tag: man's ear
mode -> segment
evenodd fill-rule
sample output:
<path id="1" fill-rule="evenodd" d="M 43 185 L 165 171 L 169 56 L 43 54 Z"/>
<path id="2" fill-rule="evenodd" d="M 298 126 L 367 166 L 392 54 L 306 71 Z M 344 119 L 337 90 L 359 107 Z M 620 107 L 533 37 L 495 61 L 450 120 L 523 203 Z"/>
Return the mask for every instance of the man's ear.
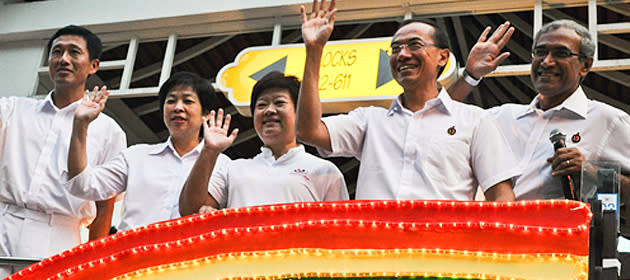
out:
<path id="1" fill-rule="evenodd" d="M 593 63 L 593 57 L 589 57 L 589 58 L 584 59 L 581 63 L 580 75 L 581 77 L 585 77 L 592 67 Z"/>
<path id="2" fill-rule="evenodd" d="M 440 67 L 444 67 L 447 63 L 450 55 L 450 50 L 448 49 L 440 49 L 439 54 L 439 59 L 438 64 Z"/>
<path id="3" fill-rule="evenodd" d="M 100 60 L 98 59 L 94 59 L 90 61 L 90 68 L 91 68 L 89 72 L 90 75 L 94 74 L 98 71 L 100 64 Z"/>

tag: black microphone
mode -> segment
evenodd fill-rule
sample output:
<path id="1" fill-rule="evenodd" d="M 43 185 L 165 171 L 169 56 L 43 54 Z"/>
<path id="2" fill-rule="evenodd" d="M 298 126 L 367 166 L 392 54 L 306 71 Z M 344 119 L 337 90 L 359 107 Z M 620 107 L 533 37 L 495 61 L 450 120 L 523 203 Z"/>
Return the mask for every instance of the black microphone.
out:
<path id="1" fill-rule="evenodd" d="M 568 174 L 561 177 L 562 185 L 565 198 L 575 200 L 577 200 L 577 196 L 576 194 L 575 187 L 573 179 L 571 175 Z M 566 136 L 561 130 L 557 129 L 553 129 L 550 133 L 549 139 L 553 145 L 555 151 L 559 150 L 558 149 L 566 147 L 565 142 Z"/>

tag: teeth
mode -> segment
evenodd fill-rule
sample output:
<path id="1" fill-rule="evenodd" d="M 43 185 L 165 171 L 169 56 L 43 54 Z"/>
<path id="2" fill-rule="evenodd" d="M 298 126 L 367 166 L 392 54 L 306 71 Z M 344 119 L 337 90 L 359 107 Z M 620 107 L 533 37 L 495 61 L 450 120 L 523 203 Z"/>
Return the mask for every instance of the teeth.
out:
<path id="1" fill-rule="evenodd" d="M 408 65 L 404 65 L 400 67 L 399 66 L 399 71 L 400 71 L 413 68 L 413 66 Z"/>

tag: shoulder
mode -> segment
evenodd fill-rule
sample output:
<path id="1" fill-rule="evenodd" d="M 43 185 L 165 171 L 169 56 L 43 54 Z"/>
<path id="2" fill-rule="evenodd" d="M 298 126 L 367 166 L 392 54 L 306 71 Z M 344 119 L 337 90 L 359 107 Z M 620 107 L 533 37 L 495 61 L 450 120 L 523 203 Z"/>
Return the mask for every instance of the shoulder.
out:
<path id="1" fill-rule="evenodd" d="M 136 157 L 142 155 L 147 155 L 152 152 L 156 150 L 159 146 L 164 144 L 162 143 L 158 144 L 135 144 L 123 150 L 123 154 L 127 157 Z"/>
<path id="2" fill-rule="evenodd" d="M 494 116 L 513 116 L 521 114 L 528 110 L 529 106 L 530 105 L 521 104 L 507 103 L 505 104 L 504 104 L 487 109 L 486 112 Z"/>
<path id="3" fill-rule="evenodd" d="M 610 130 L 615 130 L 619 133 L 625 132 L 627 133 L 630 129 L 630 115 L 624 111 L 612 106 L 602 102 L 594 100 L 589 100 L 588 106 L 587 117 L 588 122 L 600 126 L 606 127 Z"/>
<path id="4" fill-rule="evenodd" d="M 330 161 L 321 158 L 311 154 L 307 152 L 304 152 L 301 156 L 301 160 L 304 161 L 308 162 L 308 165 L 312 167 L 314 170 L 329 171 L 334 170 L 340 173 L 342 172 L 337 168 L 337 166 Z"/>
<path id="5" fill-rule="evenodd" d="M 627 118 L 630 116 L 626 112 L 613 106 L 607 104 L 596 100 L 589 100 L 588 109 L 588 114 L 607 119 L 612 119 Z"/>
<path id="6" fill-rule="evenodd" d="M 106 135 L 123 135 L 125 134 L 123 130 L 114 119 L 109 116 L 105 114 L 101 113 L 92 123 L 91 127 L 93 127 L 99 131 L 99 133 L 102 133 Z"/>
<path id="7" fill-rule="evenodd" d="M 39 99 L 28 97 L 6 96 L 8 97 L 0 97 L 0 106 L 3 108 L 11 108 L 20 107 L 20 111 L 24 109 L 31 108 L 35 108 L 39 105 L 46 101 L 43 99 Z"/>

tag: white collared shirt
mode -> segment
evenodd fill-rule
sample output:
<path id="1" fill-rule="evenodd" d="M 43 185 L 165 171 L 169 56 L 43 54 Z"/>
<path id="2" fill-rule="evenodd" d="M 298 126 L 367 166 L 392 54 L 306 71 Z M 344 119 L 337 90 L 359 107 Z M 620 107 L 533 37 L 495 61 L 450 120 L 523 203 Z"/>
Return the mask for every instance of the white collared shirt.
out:
<path id="1" fill-rule="evenodd" d="M 551 177 L 551 164 L 547 163 L 546 159 L 553 156 L 555 151 L 549 139 L 550 133 L 553 129 L 560 129 L 567 135 L 565 143 L 567 147 L 577 147 L 587 160 L 598 161 L 618 161 L 626 171 L 630 170 L 630 116 L 626 113 L 609 105 L 596 101 L 587 98 L 580 86 L 576 91 L 562 103 L 555 107 L 544 111 L 537 108 L 540 96 L 535 97 L 529 105 L 507 104 L 487 110 L 496 117 L 500 128 L 518 159 L 522 170 L 522 175 L 515 180 L 514 191 L 517 199 L 555 199 L 564 198 L 560 177 Z"/>
<path id="2" fill-rule="evenodd" d="M 184 184 L 194 163 L 199 156 L 203 143 L 201 143 L 188 153 L 180 157 L 175 150 L 169 138 L 166 142 L 158 144 L 140 144 L 132 146 L 122 152 L 118 156 L 102 165 L 86 167 L 81 173 L 67 182 L 66 186 L 72 194 L 88 199 L 99 200 L 109 198 L 126 191 L 124 202 L 124 209 L 119 230 L 126 230 L 161 221 L 180 217 L 179 210 L 179 197 Z M 216 163 L 218 167 L 231 160 L 221 153 Z"/>
<path id="3" fill-rule="evenodd" d="M 269 148 L 261 147 L 261 153 L 250 159 L 240 159 L 232 161 L 227 168 L 216 169 L 209 183 L 209 192 L 217 201 L 221 208 L 231 208 L 282 203 L 348 200 L 349 198 L 343 175 L 333 163 L 306 153 L 303 145 L 291 149 L 276 160 Z"/>
<path id="4" fill-rule="evenodd" d="M 358 108 L 345 115 L 339 115 L 323 118 L 330 134 L 332 151 L 328 152 L 319 149 L 320 154 L 327 156 L 351 156 L 361 160 L 358 178 L 356 199 L 387 199 L 408 200 L 412 199 L 465 200 L 473 200 L 478 183 L 486 191 L 491 187 L 518 174 L 515 162 L 504 139 L 496 127 L 493 119 L 480 108 L 453 101 L 445 90 L 441 90 L 437 98 L 427 101 L 424 108 L 414 113 L 402 106 L 398 97 L 394 100 L 389 110 L 376 107 Z"/>
<path id="5" fill-rule="evenodd" d="M 53 104 L 51 91 L 45 99 L 41 100 L 19 97 L 0 98 L 0 202 L 49 213 L 61 214 L 81 220 L 81 224 L 89 224 L 96 214 L 94 203 L 70 195 L 63 185 L 61 176 L 67 169 L 67 157 L 71 134 L 74 113 L 81 100 L 59 109 Z M 101 164 L 112 158 L 126 147 L 126 138 L 124 133 L 114 120 L 101 113 L 88 127 L 87 150 L 88 162 L 93 165 Z"/>

